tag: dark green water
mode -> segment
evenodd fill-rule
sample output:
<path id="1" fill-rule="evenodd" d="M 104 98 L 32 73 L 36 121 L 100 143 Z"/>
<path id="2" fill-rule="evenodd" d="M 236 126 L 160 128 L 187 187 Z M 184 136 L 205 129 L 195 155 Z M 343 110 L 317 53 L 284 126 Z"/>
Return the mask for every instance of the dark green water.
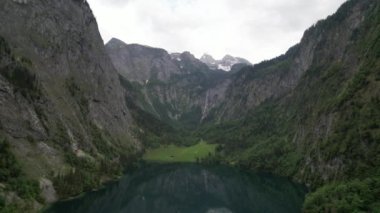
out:
<path id="1" fill-rule="evenodd" d="M 264 174 L 249 174 L 233 168 L 220 166 L 208 167 L 192 164 L 179 164 L 177 165 L 150 165 L 133 173 L 125 175 L 119 182 L 112 184 L 100 191 L 88 193 L 84 197 L 56 204 L 49 209 L 47 213 L 218 213 L 248 213 L 252 212 L 279 213 L 293 213 L 300 212 L 305 193 L 305 187 L 291 182 L 285 178 Z"/>

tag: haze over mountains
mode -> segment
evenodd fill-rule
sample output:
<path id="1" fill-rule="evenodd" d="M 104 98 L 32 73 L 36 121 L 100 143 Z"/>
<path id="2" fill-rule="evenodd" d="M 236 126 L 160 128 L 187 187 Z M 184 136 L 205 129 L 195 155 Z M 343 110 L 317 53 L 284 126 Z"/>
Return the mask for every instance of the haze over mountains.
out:
<path id="1" fill-rule="evenodd" d="M 30 1 L 22 4 L 11 0 L 2 0 L 0 4 L 0 79 L 0 163 L 0 185 L 0 207 L 8 210 L 37 212 L 45 201 L 48 203 L 97 188 L 104 182 L 120 175 L 124 168 L 138 162 L 144 149 L 164 144 L 189 145 L 201 140 L 218 145 L 218 152 L 206 162 L 227 164 L 247 170 L 264 171 L 291 178 L 309 186 L 311 191 L 304 204 L 304 212 L 328 212 L 352 210 L 374 212 L 379 209 L 380 167 L 380 2 L 376 0 L 349 0 L 333 15 L 306 30 L 301 41 L 279 57 L 252 66 L 247 60 L 230 56 L 218 61 L 207 55 L 198 60 L 189 52 L 169 54 L 166 50 L 135 44 L 128 44 L 114 38 L 104 46 L 95 19 L 88 4 L 80 0 Z M 353 202 L 352 197 L 358 198 L 361 202 Z"/>

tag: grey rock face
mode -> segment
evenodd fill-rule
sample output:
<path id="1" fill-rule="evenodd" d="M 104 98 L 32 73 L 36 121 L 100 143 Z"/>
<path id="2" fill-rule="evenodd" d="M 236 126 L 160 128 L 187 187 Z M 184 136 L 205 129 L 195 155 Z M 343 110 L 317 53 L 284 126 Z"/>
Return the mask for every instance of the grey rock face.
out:
<path id="1" fill-rule="evenodd" d="M 36 0 L 25 6 L 18 5 L 10 1 L 2 1 L 0 14 L 2 27 L 0 33 L 10 45 L 18 57 L 24 57 L 32 61 L 31 72 L 35 73 L 42 88 L 46 92 L 47 99 L 52 99 L 53 104 L 58 105 L 62 102 L 70 102 L 64 83 L 68 79 L 75 81 L 83 92 L 83 96 L 88 100 L 89 113 L 88 118 L 99 125 L 113 133 L 123 135 L 128 128 L 129 118 L 128 112 L 125 106 L 116 71 L 105 53 L 95 20 L 90 9 L 87 4 L 77 0 L 46 2 Z"/>
<path id="2" fill-rule="evenodd" d="M 113 38 L 106 45 L 107 51 L 115 66 L 118 70 L 120 74 L 126 78 L 131 81 L 136 81 L 140 83 L 147 83 L 147 81 L 156 79 L 162 81 L 167 81 L 172 74 L 178 74 L 182 71 L 174 64 L 170 55 L 163 49 L 153 48 L 145 46 L 134 44 L 128 45 L 121 41 L 117 39 Z"/>
<path id="3" fill-rule="evenodd" d="M 119 81 L 118 74 L 106 53 L 96 22 L 91 10 L 86 2 L 82 0 L 56 0 L 52 1 L 38 0 L 28 1 L 26 4 L 5 0 L 0 2 L 0 40 L 1 45 L 0 50 L 0 134 L 6 136 L 14 147 L 15 152 L 22 163 L 35 162 L 33 174 L 35 178 L 58 171 L 65 166 L 61 164 L 50 166 L 38 165 L 39 159 L 62 158 L 63 151 L 77 153 L 81 151 L 95 158 L 101 157 L 102 151 L 94 145 L 95 136 L 94 129 L 102 133 L 109 146 L 113 146 L 120 150 L 130 147 L 139 147 L 139 144 L 130 137 L 129 128 L 132 121 L 124 100 L 124 93 Z M 27 144 L 42 141 L 51 147 L 51 151 L 41 152 L 39 156 L 31 155 L 37 147 Z M 63 158 L 53 162 L 64 162 Z"/>

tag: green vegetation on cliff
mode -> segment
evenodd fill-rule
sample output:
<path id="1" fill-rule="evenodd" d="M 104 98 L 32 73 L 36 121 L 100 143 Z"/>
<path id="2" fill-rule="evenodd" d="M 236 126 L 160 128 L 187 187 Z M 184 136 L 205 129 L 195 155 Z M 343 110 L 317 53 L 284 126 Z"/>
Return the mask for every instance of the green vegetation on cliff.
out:
<path id="1" fill-rule="evenodd" d="M 124 168 L 130 167 L 135 162 L 137 157 L 131 150 L 129 153 L 127 148 L 123 147 L 116 143 L 110 141 L 111 139 L 105 132 L 97 128 L 94 124 L 90 124 L 91 128 L 92 140 L 94 147 L 88 150 L 86 150 L 88 153 L 78 149 L 75 153 L 70 149 L 65 149 L 65 161 L 69 169 L 61 173 L 52 175 L 54 186 L 58 194 L 62 198 L 67 198 L 79 195 L 83 192 L 92 190 L 100 187 L 104 182 L 121 176 Z M 62 131 L 57 139 L 59 142 L 64 142 L 69 140 L 65 134 Z"/>
<path id="2" fill-rule="evenodd" d="M 314 57 L 312 64 L 300 80 L 295 89 L 285 96 L 268 100 L 253 110 L 243 119 L 205 127 L 199 131 L 199 136 L 211 142 L 224 144 L 220 159 L 229 163 L 235 163 L 248 169 L 265 170 L 292 177 L 309 184 L 315 192 L 310 193 L 305 204 L 305 212 L 333 211 L 344 212 L 348 209 L 360 211 L 370 211 L 379 207 L 374 198 L 378 198 L 378 193 L 367 178 L 376 180 L 380 175 L 380 77 L 380 5 L 374 1 L 362 1 L 352 0 L 345 3 L 337 13 L 308 30 L 305 34 L 307 40 L 320 40 L 313 51 Z M 361 10 L 362 19 L 359 27 L 353 31 L 351 35 L 344 35 L 348 40 L 334 38 L 335 33 L 346 33 L 343 25 L 352 24 L 348 21 L 354 10 Z M 282 63 L 283 59 L 257 66 L 251 78 L 260 78 L 260 73 L 264 74 L 269 70 L 278 70 L 277 63 Z M 349 187 L 359 188 L 348 192 Z M 342 49 L 334 49 L 334 44 Z M 367 186 L 368 190 L 360 187 Z"/>
<path id="3" fill-rule="evenodd" d="M 0 208 L 1 212 L 16 212 L 26 208 L 33 203 L 34 199 L 43 202 L 43 201 L 40 197 L 40 190 L 38 181 L 28 178 L 23 172 L 19 163 L 13 154 L 11 150 L 9 142 L 5 139 L 0 137 L 0 183 L 3 187 L 0 187 Z M 12 203 L 12 205 L 8 205 L 5 200 L 5 196 L 9 196 L 9 192 L 15 192 L 17 196 L 25 200 L 26 201 Z"/>

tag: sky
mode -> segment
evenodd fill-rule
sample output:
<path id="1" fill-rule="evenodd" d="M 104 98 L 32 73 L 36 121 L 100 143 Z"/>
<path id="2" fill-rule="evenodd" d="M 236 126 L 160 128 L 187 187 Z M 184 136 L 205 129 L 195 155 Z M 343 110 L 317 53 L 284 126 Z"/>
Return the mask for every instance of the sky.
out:
<path id="1" fill-rule="evenodd" d="M 273 58 L 286 52 L 286 50 L 300 41 L 304 31 L 318 21 L 334 13 L 345 0 L 87 0 L 91 7 L 96 17 L 103 40 L 107 42 L 113 37 L 120 39 L 129 44 L 134 43 L 163 48 L 170 52 L 179 52 L 190 51 L 198 58 L 206 52 L 218 60 L 227 54 L 245 58 L 254 63 Z"/>

